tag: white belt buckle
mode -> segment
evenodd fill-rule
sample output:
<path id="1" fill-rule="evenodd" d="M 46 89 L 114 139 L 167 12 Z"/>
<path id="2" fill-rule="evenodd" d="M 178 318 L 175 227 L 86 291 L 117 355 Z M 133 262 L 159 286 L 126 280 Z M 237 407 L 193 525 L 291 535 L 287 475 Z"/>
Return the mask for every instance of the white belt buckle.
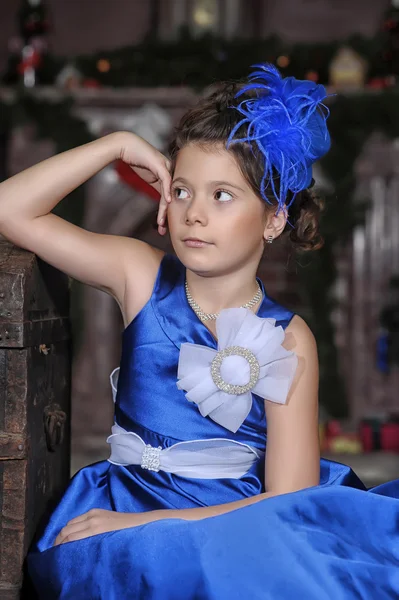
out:
<path id="1" fill-rule="evenodd" d="M 146 444 L 143 450 L 141 461 L 141 468 L 157 472 L 160 470 L 160 453 L 162 449 L 162 446 L 154 447 L 149 444 Z"/>

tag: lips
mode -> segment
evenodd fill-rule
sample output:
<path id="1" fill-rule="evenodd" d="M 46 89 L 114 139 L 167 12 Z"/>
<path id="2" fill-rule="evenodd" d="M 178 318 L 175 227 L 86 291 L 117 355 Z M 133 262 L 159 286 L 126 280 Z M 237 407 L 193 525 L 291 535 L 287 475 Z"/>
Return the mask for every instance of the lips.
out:
<path id="1" fill-rule="evenodd" d="M 191 238 L 186 238 L 182 241 L 187 242 L 192 242 L 209 243 L 203 240 L 198 238 L 194 238 L 190 237 Z"/>

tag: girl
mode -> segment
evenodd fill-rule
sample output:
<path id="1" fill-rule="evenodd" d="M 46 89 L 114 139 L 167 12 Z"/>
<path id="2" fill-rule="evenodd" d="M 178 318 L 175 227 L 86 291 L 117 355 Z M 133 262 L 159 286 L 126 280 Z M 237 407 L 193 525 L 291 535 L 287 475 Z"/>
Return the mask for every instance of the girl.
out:
<path id="1" fill-rule="evenodd" d="M 281 76 L 272 65 L 259 65 L 246 85 L 223 85 L 184 116 L 171 145 L 170 161 L 137 136 L 123 131 L 51 158 L 0 185 L 0 231 L 4 236 L 72 276 L 112 295 L 120 306 L 125 325 L 120 366 L 110 376 L 115 404 L 115 423 L 109 437 L 110 459 L 83 468 L 74 476 L 64 496 L 28 556 L 29 571 L 40 598 L 97 599 L 129 598 L 173 600 L 208 599 L 379 599 L 399 597 L 399 481 L 368 491 L 348 466 L 320 459 L 318 439 L 318 366 L 315 339 L 303 320 L 271 299 L 256 274 L 265 246 L 287 230 L 295 246 L 309 250 L 321 244 L 317 226 L 320 204 L 312 193 L 312 164 L 328 150 L 330 142 L 323 111 L 324 87 Z M 137 240 L 89 233 L 51 214 L 52 208 L 67 194 L 116 158 L 121 158 L 160 190 L 159 232 L 164 235 L 168 226 L 176 256 L 167 255 Z"/>

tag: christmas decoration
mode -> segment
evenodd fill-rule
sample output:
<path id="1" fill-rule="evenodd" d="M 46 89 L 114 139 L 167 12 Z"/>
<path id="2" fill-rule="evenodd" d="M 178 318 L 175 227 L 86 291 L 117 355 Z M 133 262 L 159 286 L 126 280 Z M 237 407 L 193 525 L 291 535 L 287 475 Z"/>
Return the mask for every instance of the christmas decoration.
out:
<path id="1" fill-rule="evenodd" d="M 367 70 L 367 64 L 365 60 L 351 48 L 347 47 L 342 47 L 332 61 L 330 65 L 330 84 L 335 91 L 342 91 L 355 90 L 363 88 L 365 83 Z"/>
<path id="2" fill-rule="evenodd" d="M 358 431 L 354 431 L 352 427 L 347 423 L 339 420 L 330 420 L 326 423 L 321 425 L 320 446 L 321 453 L 344 454 L 358 454 L 362 452 L 381 452 L 399 453 L 399 416 L 395 415 L 377 415 L 374 417 L 364 419 L 359 423 Z"/>
<path id="3" fill-rule="evenodd" d="M 393 0 L 390 7 L 386 13 L 382 29 L 382 50 L 381 55 L 383 60 L 385 75 L 399 75 L 399 4 L 398 0 Z"/>
<path id="4" fill-rule="evenodd" d="M 331 420 L 326 423 L 323 429 L 323 434 L 321 442 L 321 453 L 346 454 L 358 454 L 362 452 L 362 445 L 359 433 L 348 429 L 344 424 L 337 420 Z"/>
<path id="5" fill-rule="evenodd" d="M 70 90 L 75 89 L 81 86 L 83 78 L 79 70 L 72 64 L 68 64 L 63 68 L 57 76 L 56 81 L 56 85 L 66 90 Z"/>
<path id="6" fill-rule="evenodd" d="M 97 80 L 93 78 L 86 78 L 88 79 L 84 79 L 82 83 L 82 87 L 89 89 L 97 89 L 102 87 L 100 82 Z"/>
<path id="7" fill-rule="evenodd" d="M 377 90 L 381 90 L 386 89 L 392 87 L 397 84 L 396 83 L 396 78 L 394 75 L 393 75 L 382 77 L 375 77 L 369 80 L 366 86 L 370 89 Z"/>
<path id="8" fill-rule="evenodd" d="M 368 452 L 379 451 L 399 453 L 399 415 L 395 415 L 381 416 L 377 416 L 362 420 L 360 424 L 359 430 L 363 451 Z"/>
<path id="9" fill-rule="evenodd" d="M 188 29 L 182 29 L 180 37 L 173 41 L 167 41 L 150 36 L 137 45 L 75 58 L 74 65 L 90 87 L 176 86 L 187 85 L 199 90 L 219 80 L 241 79 L 251 65 L 261 61 L 274 63 L 287 75 L 292 75 L 300 79 L 309 79 L 325 85 L 331 80 L 340 90 L 359 88 L 371 81 L 373 86 L 379 86 L 378 80 L 383 81 L 385 87 L 395 85 L 397 80 L 389 77 L 399 75 L 399 7 L 393 4 L 387 13 L 380 32 L 373 38 L 354 36 L 344 42 L 331 42 L 312 44 L 299 43 L 291 45 L 275 36 L 264 39 L 220 39 L 209 32 L 201 37 L 191 35 Z M 18 71 L 23 46 L 32 44 L 41 59 L 40 67 L 36 67 L 36 82 L 43 84 L 52 84 L 69 61 L 50 55 L 43 46 L 49 27 L 44 0 L 21 0 L 22 4 L 20 20 L 20 35 L 11 39 L 9 45 L 10 57 L 7 71 L 3 78 L 6 84 L 14 84 L 19 80 Z"/>
<path id="10" fill-rule="evenodd" d="M 23 0 L 18 14 L 19 28 L 19 35 L 11 39 L 9 46 L 10 54 L 9 67 L 5 77 L 6 83 L 16 83 L 21 80 L 24 86 L 30 88 L 41 82 L 40 77 L 40 71 L 43 66 L 44 56 L 47 50 L 46 35 L 49 29 L 49 23 L 47 15 L 47 11 L 43 0 Z"/>
<path id="11" fill-rule="evenodd" d="M 311 70 L 307 72 L 305 76 L 307 80 L 313 81 L 314 82 L 318 82 L 319 78 L 319 75 L 317 71 Z"/>

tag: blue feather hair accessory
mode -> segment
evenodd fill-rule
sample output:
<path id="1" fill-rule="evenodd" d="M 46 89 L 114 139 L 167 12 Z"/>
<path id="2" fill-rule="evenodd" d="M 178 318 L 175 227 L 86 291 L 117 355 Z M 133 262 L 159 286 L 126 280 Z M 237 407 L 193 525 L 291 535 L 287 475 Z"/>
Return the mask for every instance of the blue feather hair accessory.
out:
<path id="1" fill-rule="evenodd" d="M 261 194 L 265 201 L 272 203 L 266 195 L 266 188 L 270 185 L 278 204 L 277 212 L 285 205 L 289 207 L 294 200 L 297 193 L 311 186 L 312 180 L 312 164 L 326 154 L 330 147 L 330 138 L 326 123 L 329 112 L 323 101 L 327 95 L 324 86 L 292 77 L 283 78 L 277 68 L 271 64 L 252 65 L 257 69 L 249 77 L 249 82 L 236 94 L 236 98 L 254 90 L 257 96 L 244 100 L 237 106 L 233 107 L 244 116 L 233 129 L 228 138 L 227 147 L 232 143 L 241 142 L 256 143 L 264 158 L 264 173 L 261 183 Z M 245 125 L 245 137 L 237 138 L 233 137 Z M 289 192 L 293 193 L 290 202 L 286 204 Z M 275 181 L 276 176 L 279 182 L 277 187 Z"/>

